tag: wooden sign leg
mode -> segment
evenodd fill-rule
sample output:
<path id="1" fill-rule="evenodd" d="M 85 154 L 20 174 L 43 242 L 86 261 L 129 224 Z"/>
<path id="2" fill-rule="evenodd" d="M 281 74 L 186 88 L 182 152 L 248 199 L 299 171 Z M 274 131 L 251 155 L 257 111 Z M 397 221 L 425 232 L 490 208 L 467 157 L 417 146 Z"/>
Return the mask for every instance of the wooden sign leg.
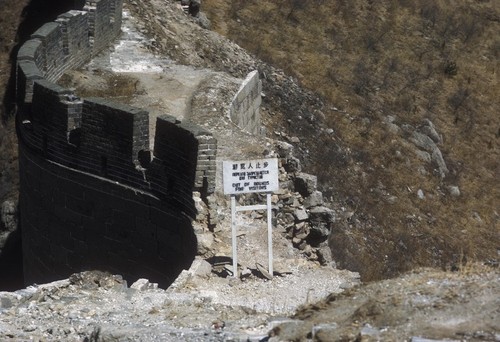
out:
<path id="1" fill-rule="evenodd" d="M 236 221 L 236 202 L 235 197 L 233 194 L 231 197 L 231 219 L 232 241 L 232 248 L 233 270 L 233 277 L 237 278 L 238 276 L 237 261 L 237 242 Z"/>
<path id="2" fill-rule="evenodd" d="M 272 277 L 273 275 L 273 258 L 272 237 L 272 214 L 271 197 L 271 193 L 267 193 L 267 215 L 268 237 L 268 247 L 269 269 L 269 273 Z"/>

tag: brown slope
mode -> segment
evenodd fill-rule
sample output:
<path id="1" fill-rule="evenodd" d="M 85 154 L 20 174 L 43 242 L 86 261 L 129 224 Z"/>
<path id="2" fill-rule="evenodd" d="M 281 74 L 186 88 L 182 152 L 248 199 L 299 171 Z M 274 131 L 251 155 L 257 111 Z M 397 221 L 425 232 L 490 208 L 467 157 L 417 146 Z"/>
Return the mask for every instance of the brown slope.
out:
<path id="1" fill-rule="evenodd" d="M 500 88 L 498 74 L 500 47 L 500 3 L 492 1 L 475 1 L 463 0 L 452 4 L 444 1 L 387 1 L 377 2 L 351 1 L 230 1 L 208 0 L 203 3 L 215 29 L 263 59 L 281 68 L 294 77 L 305 87 L 317 92 L 339 110 L 324 110 L 326 121 L 335 131 L 335 138 L 318 142 L 318 137 L 303 136 L 316 162 L 308 171 L 318 174 L 323 185 L 347 210 L 346 219 L 335 227 L 332 241 L 337 259 L 346 267 L 362 272 L 366 279 L 388 276 L 417 265 L 450 265 L 466 258 L 483 260 L 496 257 L 500 243 L 498 206 L 500 202 L 499 173 Z M 391 132 L 383 121 L 391 115 L 399 127 L 420 125 L 424 119 L 430 119 L 444 140 L 439 146 L 450 171 L 443 180 L 434 173 L 436 165 L 423 163 L 417 156 L 415 146 L 409 142 L 407 134 Z M 460 197 L 451 197 L 447 190 L 449 186 L 459 186 Z M 425 199 L 417 198 L 417 189 L 422 189 Z"/>

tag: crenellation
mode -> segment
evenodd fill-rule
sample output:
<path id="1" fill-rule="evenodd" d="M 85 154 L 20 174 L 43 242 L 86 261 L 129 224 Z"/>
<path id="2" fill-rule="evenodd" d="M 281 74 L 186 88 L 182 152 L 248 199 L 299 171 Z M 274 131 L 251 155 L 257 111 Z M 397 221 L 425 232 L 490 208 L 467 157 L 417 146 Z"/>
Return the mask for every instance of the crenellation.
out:
<path id="1" fill-rule="evenodd" d="M 16 87 L 16 99 L 22 106 L 26 105 L 31 104 L 33 95 L 34 80 L 38 80 L 43 79 L 43 75 L 36 65 L 33 61 L 25 60 L 17 62 Z"/>

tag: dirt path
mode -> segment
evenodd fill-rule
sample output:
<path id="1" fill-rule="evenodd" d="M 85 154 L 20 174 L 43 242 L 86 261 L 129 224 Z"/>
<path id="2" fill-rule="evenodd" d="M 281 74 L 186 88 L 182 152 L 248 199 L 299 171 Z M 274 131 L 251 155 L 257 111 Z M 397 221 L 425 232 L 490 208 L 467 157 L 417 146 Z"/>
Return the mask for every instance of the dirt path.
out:
<path id="1" fill-rule="evenodd" d="M 73 72 L 68 73 L 72 78 L 72 83 L 77 89 L 92 87 L 92 84 L 103 82 L 99 75 L 105 74 L 123 77 L 127 79 L 127 84 L 133 84 L 133 94 L 128 94 L 127 99 L 118 99 L 134 106 L 148 109 L 150 116 L 150 148 L 153 150 L 156 119 L 159 115 L 167 114 L 175 117 L 180 120 L 186 120 L 191 110 L 191 103 L 192 95 L 199 89 L 200 84 L 220 73 L 208 69 L 198 68 L 178 64 L 165 57 L 156 55 L 149 51 L 148 46 L 154 42 L 143 35 L 143 24 L 131 15 L 125 7 L 122 28 L 122 35 L 111 50 L 96 57 L 76 78 Z M 107 88 L 103 87 L 102 91 L 106 92 Z"/>

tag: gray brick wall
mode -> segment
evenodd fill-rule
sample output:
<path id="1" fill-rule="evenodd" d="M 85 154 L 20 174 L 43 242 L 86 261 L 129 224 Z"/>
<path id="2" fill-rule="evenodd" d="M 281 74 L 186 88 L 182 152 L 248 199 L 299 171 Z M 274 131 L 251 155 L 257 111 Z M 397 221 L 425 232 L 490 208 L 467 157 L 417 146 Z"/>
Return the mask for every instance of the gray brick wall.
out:
<path id="1" fill-rule="evenodd" d="M 88 0 L 83 9 L 84 11 L 88 12 L 90 45 L 92 46 L 92 50 L 94 55 L 101 51 L 109 46 L 109 42 L 113 40 L 117 36 L 120 31 L 121 23 L 121 16 L 122 0 Z"/>
<path id="2" fill-rule="evenodd" d="M 51 22 L 45 24 L 34 33 L 31 36 L 32 39 L 41 41 L 40 52 L 40 56 L 43 56 L 40 61 L 36 61 L 36 65 L 40 68 L 46 79 L 53 81 L 57 80 L 61 76 L 65 69 L 65 64 L 66 58 L 63 47 L 63 36 L 60 24 L 55 22 Z"/>
<path id="3" fill-rule="evenodd" d="M 89 38 L 89 30 L 88 13 L 84 11 L 71 10 L 61 15 L 55 21 L 60 24 L 60 28 L 62 32 L 62 41 L 64 53 L 66 57 L 65 65 L 65 69 L 72 69 L 77 68 L 87 63 L 91 58 L 91 48 Z"/>
<path id="4" fill-rule="evenodd" d="M 189 266 L 196 252 L 196 242 L 190 221 L 196 214 L 192 197 L 193 189 L 209 193 L 215 190 L 215 162 L 217 143 L 212 134 L 195 125 L 182 123 L 169 116 L 161 116 L 157 121 L 154 151 L 149 151 L 149 113 L 144 110 L 98 98 L 81 99 L 71 91 L 54 83 L 66 70 L 82 66 L 114 40 L 120 32 L 122 0 L 87 1 L 83 11 L 70 11 L 62 15 L 54 22 L 45 24 L 19 50 L 17 64 L 18 129 L 21 191 L 20 199 L 25 275 L 27 283 L 50 281 L 86 269 L 99 268 L 122 274 L 129 280 L 144 276 L 167 287 L 181 269 Z"/>

